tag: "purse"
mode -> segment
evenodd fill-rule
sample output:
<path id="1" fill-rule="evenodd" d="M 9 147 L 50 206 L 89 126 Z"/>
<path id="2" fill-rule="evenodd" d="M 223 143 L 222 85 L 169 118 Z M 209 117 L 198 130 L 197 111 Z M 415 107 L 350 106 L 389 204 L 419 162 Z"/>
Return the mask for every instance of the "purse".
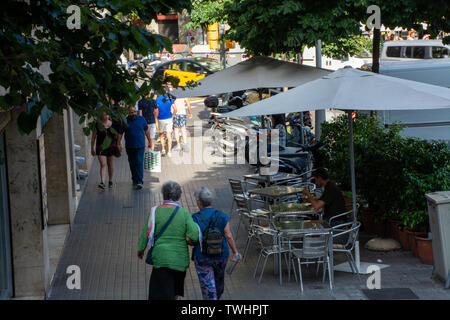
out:
<path id="1" fill-rule="evenodd" d="M 156 243 L 156 242 L 161 236 L 167 228 L 172 221 L 175 216 L 177 212 L 180 207 L 178 205 L 166 223 L 160 231 L 155 238 L 154 242 L 152 247 L 148 250 L 145 262 L 150 265 L 153 265 L 152 255 L 152 251 Z"/>

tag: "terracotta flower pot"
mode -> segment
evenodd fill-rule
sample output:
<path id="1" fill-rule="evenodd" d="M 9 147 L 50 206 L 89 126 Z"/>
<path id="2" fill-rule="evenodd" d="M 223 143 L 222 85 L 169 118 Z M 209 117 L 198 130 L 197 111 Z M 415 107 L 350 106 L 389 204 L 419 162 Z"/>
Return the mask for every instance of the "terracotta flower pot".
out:
<path id="1" fill-rule="evenodd" d="M 427 238 L 426 234 L 415 235 L 417 246 L 418 256 L 423 264 L 433 265 L 434 263 L 432 244 L 432 240 Z"/>
<path id="2" fill-rule="evenodd" d="M 387 236 L 390 238 L 392 238 L 400 242 L 399 237 L 399 227 L 401 224 L 401 220 L 389 219 L 387 221 Z"/>
<path id="3" fill-rule="evenodd" d="M 401 228 L 399 225 L 399 232 L 398 230 L 399 238 L 399 242 L 400 242 L 403 249 L 406 250 L 410 250 L 409 243 L 408 235 L 407 230 L 407 228 L 405 227 Z"/>
<path id="4" fill-rule="evenodd" d="M 422 234 L 419 232 L 415 232 L 408 229 L 407 231 L 409 244 L 410 249 L 413 254 L 413 255 L 417 257 L 418 255 L 416 240 L 416 235 Z"/>

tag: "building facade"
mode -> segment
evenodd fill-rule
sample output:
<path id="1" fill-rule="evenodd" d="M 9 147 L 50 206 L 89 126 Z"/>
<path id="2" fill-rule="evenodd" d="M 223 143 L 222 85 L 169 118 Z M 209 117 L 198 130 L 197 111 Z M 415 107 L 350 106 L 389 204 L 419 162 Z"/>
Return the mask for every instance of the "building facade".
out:
<path id="1" fill-rule="evenodd" d="M 17 124 L 17 118 L 26 107 L 21 107 L 5 112 L 0 112 L 0 299 L 5 299 L 27 297 L 44 298 L 48 292 L 64 241 L 73 223 L 79 198 L 81 194 L 83 181 L 78 177 L 77 168 L 88 168 L 91 162 L 89 138 L 84 135 L 78 118 L 70 108 L 61 114 L 41 116 L 34 131 L 27 135 L 20 134 Z M 75 156 L 81 156 L 86 161 L 77 164 Z"/>

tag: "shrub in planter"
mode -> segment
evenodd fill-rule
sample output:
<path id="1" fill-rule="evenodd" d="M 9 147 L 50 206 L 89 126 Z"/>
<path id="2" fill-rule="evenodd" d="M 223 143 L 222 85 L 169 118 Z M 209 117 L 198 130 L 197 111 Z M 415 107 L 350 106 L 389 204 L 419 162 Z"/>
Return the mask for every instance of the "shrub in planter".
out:
<path id="1" fill-rule="evenodd" d="M 357 192 L 367 200 L 369 209 L 373 212 L 382 213 L 376 217 L 385 222 L 390 217 L 400 218 L 403 224 L 415 231 L 427 231 L 428 226 L 427 205 L 424 194 L 440 190 L 450 190 L 450 151 L 445 143 L 433 141 L 428 141 L 412 138 L 403 138 L 399 133 L 402 127 L 398 125 L 386 128 L 375 120 L 364 114 L 357 113 L 354 122 L 354 139 L 356 182 Z M 323 165 L 329 169 L 331 179 L 340 184 L 342 189 L 350 189 L 349 152 L 348 118 L 344 115 L 337 118 L 334 122 L 322 124 L 323 157 Z M 366 217 L 366 225 L 370 227 L 371 214 Z M 403 230 L 399 233 L 399 238 L 404 238 Z M 378 233 L 372 228 L 371 233 Z"/>
<path id="2" fill-rule="evenodd" d="M 371 211 L 378 213 L 373 220 L 371 214 L 366 217 L 365 229 L 373 221 L 375 230 L 368 227 L 372 234 L 382 235 L 385 228 L 382 224 L 393 213 L 397 211 L 400 191 L 399 184 L 402 175 L 401 156 L 397 153 L 398 145 L 404 140 L 399 134 L 400 126 L 385 128 L 376 121 L 365 114 L 357 113 L 354 122 L 354 138 L 356 185 L 359 193 L 366 200 Z M 345 115 L 337 118 L 334 122 L 322 124 L 322 138 L 327 155 L 323 159 L 324 164 L 329 170 L 331 178 L 340 184 L 343 189 L 350 188 L 348 119 Z M 395 185 L 395 188 L 388 188 Z"/>

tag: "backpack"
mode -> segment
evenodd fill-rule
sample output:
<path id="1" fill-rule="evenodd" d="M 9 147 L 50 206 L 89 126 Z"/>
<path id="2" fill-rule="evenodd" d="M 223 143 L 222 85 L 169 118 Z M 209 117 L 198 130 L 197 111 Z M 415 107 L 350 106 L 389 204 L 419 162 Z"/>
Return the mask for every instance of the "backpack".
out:
<path id="1" fill-rule="evenodd" d="M 219 219 L 217 210 L 215 213 L 215 217 L 216 217 L 214 225 L 211 228 L 211 224 L 214 219 L 214 216 L 209 223 L 206 220 L 199 212 L 199 215 L 204 222 L 207 227 L 203 232 L 202 247 L 202 254 L 209 255 L 218 255 L 222 254 L 223 250 L 223 236 L 221 231 L 217 227 L 218 219 Z"/>

